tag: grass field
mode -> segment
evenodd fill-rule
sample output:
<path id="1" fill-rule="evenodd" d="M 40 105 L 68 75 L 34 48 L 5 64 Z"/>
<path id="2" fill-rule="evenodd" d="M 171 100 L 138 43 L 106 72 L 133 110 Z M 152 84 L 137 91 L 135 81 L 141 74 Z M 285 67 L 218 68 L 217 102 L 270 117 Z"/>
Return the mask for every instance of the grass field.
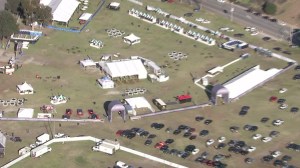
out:
<path id="1" fill-rule="evenodd" d="M 120 11 L 111 11 L 104 8 L 87 27 L 88 31 L 84 31 L 79 34 L 47 30 L 47 35 L 29 49 L 21 59 L 23 66 L 12 76 L 1 76 L 0 94 L 2 99 L 19 98 L 24 96 L 28 100 L 23 107 L 34 107 L 37 114 L 41 105 L 50 103 L 49 96 L 59 93 L 71 98 L 67 104 L 58 105 L 55 116 L 60 118 L 66 108 L 82 108 L 85 112 L 89 108 L 93 108 L 95 112 L 101 116 L 105 113 L 103 105 L 106 101 L 124 98 L 120 95 L 126 88 L 143 87 L 149 91 L 144 95 L 148 100 L 159 97 L 166 101 L 174 101 L 175 96 L 189 92 L 193 97 L 193 102 L 188 104 L 168 106 L 174 108 L 207 102 L 208 98 L 203 90 L 193 84 L 192 77 L 201 77 L 210 69 L 216 66 L 225 64 L 237 58 L 242 52 L 231 52 L 220 49 L 215 46 L 210 47 L 178 35 L 127 15 L 127 10 L 133 8 L 144 10 L 144 8 L 123 0 Z M 245 156 L 233 154 L 232 158 L 223 161 L 230 167 L 272 167 L 272 163 L 264 163 L 259 159 L 273 150 L 280 150 L 285 154 L 293 156 L 292 165 L 300 165 L 299 158 L 299 153 L 285 149 L 285 145 L 291 141 L 299 143 L 300 136 L 297 125 L 300 121 L 299 114 L 293 114 L 286 110 L 278 110 L 278 104 L 268 102 L 269 97 L 274 95 L 280 98 L 286 98 L 289 107 L 299 106 L 299 81 L 291 80 L 296 71 L 290 70 L 231 104 L 221 105 L 195 110 L 147 118 L 140 120 L 123 122 L 121 118 L 114 115 L 112 124 L 108 122 L 96 124 L 54 123 L 5 122 L 1 121 L 1 130 L 19 136 L 24 140 L 20 143 L 14 143 L 7 140 L 6 156 L 0 159 L 0 166 L 17 156 L 17 150 L 34 142 L 35 137 L 45 132 L 55 131 L 65 133 L 71 136 L 89 135 L 101 138 L 113 139 L 118 138 L 122 145 L 172 161 L 190 167 L 199 167 L 199 163 L 193 162 L 197 155 L 184 159 L 162 153 L 151 146 L 147 147 L 143 145 L 145 139 L 136 136 L 133 140 L 116 137 L 115 132 L 120 129 L 128 129 L 134 127 L 140 127 L 158 135 L 154 143 L 170 138 L 175 139 L 175 143 L 169 147 L 183 150 L 186 145 L 194 144 L 200 149 L 200 153 L 208 150 L 210 160 L 216 153 L 229 154 L 227 148 L 219 150 L 209 147 L 205 147 L 205 141 L 210 138 L 216 139 L 220 136 L 224 136 L 228 139 L 238 139 L 246 141 L 250 145 L 256 146 L 257 150 L 246 157 L 255 157 L 255 162 L 251 165 L 247 165 L 243 162 Z M 119 83 L 114 90 L 102 90 L 96 84 L 96 79 L 104 75 L 98 70 L 87 70 L 81 69 L 77 62 L 88 55 L 95 61 L 99 60 L 102 54 L 120 53 L 120 58 L 128 58 L 133 55 L 138 55 L 153 60 L 159 65 L 169 65 L 165 70 L 170 76 L 170 81 L 163 83 L 151 83 L 146 80 L 130 83 Z M 107 167 L 112 166 L 118 159 L 138 167 L 165 167 L 163 165 L 120 152 L 113 156 L 90 152 L 93 143 L 87 142 L 77 143 L 54 144 L 51 152 L 38 159 L 27 158 L 14 167 Z M 228 80 L 250 67 L 259 64 L 266 69 L 271 67 L 282 68 L 287 64 L 277 59 L 263 57 L 249 51 L 252 56 L 231 66 L 216 80 L 220 82 Z M 196 128 L 196 132 L 206 129 L 211 132 L 207 137 L 198 137 L 193 142 L 179 135 L 167 134 L 162 130 L 158 131 L 150 128 L 151 122 L 162 122 L 168 127 L 175 129 L 178 125 L 183 124 Z M 234 125 L 242 128 L 246 124 L 251 124 L 259 126 L 257 133 L 267 136 L 271 130 L 277 130 L 281 132 L 280 136 L 269 143 L 265 143 L 251 139 L 252 133 L 242 130 L 236 134 L 231 133 L 228 128 Z M 140 44 L 129 46 L 120 38 L 110 38 L 105 30 L 111 28 L 120 29 L 128 34 L 133 33 L 142 38 Z M 154 6 L 158 6 L 166 11 L 176 13 L 179 17 L 191 10 L 189 6 L 156 2 L 157 1 L 142 1 Z M 30 83 L 37 92 L 33 95 L 19 96 L 16 91 L 16 85 L 25 81 Z M 224 23 L 229 24 L 227 20 L 210 13 L 203 11 L 193 18 L 200 16 L 212 20 L 212 27 L 218 28 Z M 252 42 L 263 47 L 279 46 L 287 49 L 287 44 L 273 41 L 265 43 L 257 37 L 246 36 L 243 40 Z M 168 58 L 167 54 L 172 51 L 178 51 L 189 54 L 188 60 L 174 61 Z M 89 47 L 88 41 L 94 38 L 103 41 L 105 45 L 101 50 Z M 248 105 L 252 108 L 247 115 L 243 117 L 237 116 L 242 105 Z M 213 124 L 207 125 L 194 119 L 197 114 L 213 120 Z M 6 116 L 16 116 L 17 107 L 4 108 Z M 280 118 L 286 122 L 280 127 L 272 126 L 271 121 Z M 299 49 L 292 49 L 292 58 L 298 61 Z M 271 118 L 267 124 L 260 123 L 260 119 L 265 116 Z M 289 90 L 283 94 L 279 94 L 278 89 L 285 86 Z M 244 29 L 234 24 L 230 24 L 238 31 Z M 53 80 L 48 77 L 62 76 L 59 80 Z M 36 75 L 40 75 L 43 79 L 35 79 Z"/>

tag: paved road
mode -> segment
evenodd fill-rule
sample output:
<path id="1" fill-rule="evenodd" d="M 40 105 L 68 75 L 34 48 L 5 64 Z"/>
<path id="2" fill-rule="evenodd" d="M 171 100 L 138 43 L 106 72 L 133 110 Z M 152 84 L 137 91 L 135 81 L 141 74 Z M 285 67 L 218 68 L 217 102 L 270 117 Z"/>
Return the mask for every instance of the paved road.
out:
<path id="1" fill-rule="evenodd" d="M 257 29 L 263 33 L 278 39 L 283 39 L 288 41 L 290 34 L 291 29 L 287 26 L 283 26 L 265 19 L 260 16 L 256 16 L 253 14 L 246 12 L 244 7 L 243 7 L 228 3 L 221 3 L 216 1 L 218 0 L 202 0 L 202 2 L 201 6 L 206 9 L 215 13 L 222 15 L 227 18 L 230 19 L 234 20 L 232 21 L 240 23 L 246 26 L 256 27 Z M 191 1 L 197 2 L 201 2 L 201 0 L 193 0 Z M 231 15 L 231 9 L 234 8 L 234 13 L 233 11 Z M 226 13 L 224 13 L 224 9 L 225 10 L 229 11 Z"/>

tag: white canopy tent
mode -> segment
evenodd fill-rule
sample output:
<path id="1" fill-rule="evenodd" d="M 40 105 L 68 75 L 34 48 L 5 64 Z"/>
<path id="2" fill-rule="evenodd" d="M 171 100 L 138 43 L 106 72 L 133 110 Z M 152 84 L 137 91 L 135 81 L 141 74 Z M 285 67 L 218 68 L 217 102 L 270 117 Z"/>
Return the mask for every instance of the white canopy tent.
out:
<path id="1" fill-rule="evenodd" d="M 89 59 L 84 59 L 86 60 L 81 60 L 80 63 L 81 66 L 85 68 L 88 67 L 96 67 L 96 64 L 93 60 Z"/>
<path id="2" fill-rule="evenodd" d="M 131 106 L 134 111 L 136 110 L 134 109 L 147 108 L 152 112 L 155 112 L 155 110 L 146 99 L 145 97 L 135 97 L 133 98 L 129 98 L 124 100 L 128 103 L 126 104 L 129 104 Z"/>
<path id="3" fill-rule="evenodd" d="M 137 36 L 132 33 L 128 36 L 125 36 L 124 38 L 124 42 L 129 44 L 132 45 L 136 44 L 141 42 L 141 41 L 140 37 Z"/>
<path id="4" fill-rule="evenodd" d="M 117 61 L 109 62 L 100 61 L 99 64 L 103 71 L 108 74 L 111 78 L 125 77 L 130 76 L 137 76 L 139 80 L 140 79 L 146 79 L 147 77 L 147 71 L 144 66 L 141 60 L 139 59 L 132 59 L 128 60 L 121 60 Z"/>
<path id="5" fill-rule="evenodd" d="M 23 84 L 19 85 L 17 85 L 17 90 L 20 95 L 29 94 L 33 94 L 34 92 L 33 88 L 30 84 L 26 83 L 26 80 Z"/>
<path id="6" fill-rule="evenodd" d="M 258 85 L 269 78 L 280 72 L 280 69 L 273 68 L 265 71 L 266 70 L 261 70 L 259 65 L 258 65 L 254 67 L 236 77 L 222 85 L 229 91 L 229 98 L 232 99 L 236 98 L 244 93 Z"/>
<path id="7" fill-rule="evenodd" d="M 92 15 L 91 13 L 84 13 L 80 16 L 79 20 L 84 20 L 85 21 L 89 20 Z"/>
<path id="8" fill-rule="evenodd" d="M 114 83 L 109 77 L 105 76 L 97 80 L 98 84 L 104 89 L 114 88 Z"/>
<path id="9" fill-rule="evenodd" d="M 70 19 L 74 12 L 77 8 L 80 3 L 79 1 L 75 0 L 41 0 L 40 3 L 41 4 L 45 6 L 47 6 L 51 7 L 52 11 L 53 19 L 51 20 L 55 21 L 67 23 Z"/>
<path id="10" fill-rule="evenodd" d="M 18 113 L 18 118 L 33 118 L 34 110 L 35 109 L 29 108 L 19 108 Z"/>
<path id="11" fill-rule="evenodd" d="M 117 10 L 120 9 L 120 3 L 116 2 L 111 2 L 108 7 L 111 9 Z"/>

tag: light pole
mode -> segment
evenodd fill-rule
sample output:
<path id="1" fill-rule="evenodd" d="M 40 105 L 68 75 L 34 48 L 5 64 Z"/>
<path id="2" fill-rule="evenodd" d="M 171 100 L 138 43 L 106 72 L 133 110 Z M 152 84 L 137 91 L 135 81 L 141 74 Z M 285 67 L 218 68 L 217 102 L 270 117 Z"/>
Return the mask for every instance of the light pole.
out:
<path id="1" fill-rule="evenodd" d="M 232 23 L 233 20 L 233 13 L 234 11 L 233 2 L 231 2 L 231 11 L 230 9 L 231 13 L 230 19 Z"/>

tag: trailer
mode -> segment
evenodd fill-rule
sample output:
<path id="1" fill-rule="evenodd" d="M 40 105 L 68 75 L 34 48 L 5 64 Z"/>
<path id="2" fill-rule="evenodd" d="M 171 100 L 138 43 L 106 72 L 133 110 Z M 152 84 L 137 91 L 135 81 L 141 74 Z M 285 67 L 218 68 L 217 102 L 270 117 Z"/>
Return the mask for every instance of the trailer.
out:
<path id="1" fill-rule="evenodd" d="M 36 144 L 39 145 L 43 144 L 48 141 L 50 140 L 50 135 L 46 133 L 43 134 L 37 137 L 37 139 Z"/>
<path id="2" fill-rule="evenodd" d="M 101 144 L 97 146 L 95 146 L 91 149 L 94 151 L 96 151 L 103 152 L 111 155 L 114 154 L 116 150 L 114 146 L 107 144 Z"/>
<path id="3" fill-rule="evenodd" d="M 113 146 L 115 149 L 115 150 L 119 150 L 120 148 L 120 143 L 118 141 L 114 141 L 106 139 L 104 140 L 99 143 L 104 144 L 105 144 Z"/>
<path id="4" fill-rule="evenodd" d="M 29 152 L 30 152 L 31 148 L 26 146 L 26 147 L 21 148 L 18 152 L 20 156 L 25 154 Z"/>
<path id="5" fill-rule="evenodd" d="M 52 148 L 49 147 L 44 145 L 40 145 L 42 146 L 39 146 L 31 150 L 30 156 L 33 157 L 39 157 L 44 154 L 48 152 L 52 151 Z"/>

